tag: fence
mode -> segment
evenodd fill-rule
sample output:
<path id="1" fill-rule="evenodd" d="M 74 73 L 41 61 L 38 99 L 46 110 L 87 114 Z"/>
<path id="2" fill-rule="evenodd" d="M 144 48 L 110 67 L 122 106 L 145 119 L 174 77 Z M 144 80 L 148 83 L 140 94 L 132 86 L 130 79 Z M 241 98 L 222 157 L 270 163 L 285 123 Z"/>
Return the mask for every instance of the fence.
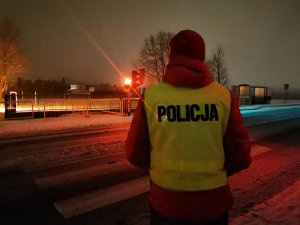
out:
<path id="1" fill-rule="evenodd" d="M 136 109 L 139 99 L 140 98 L 123 98 L 122 100 L 121 107 L 121 111 L 122 115 L 130 115 L 132 110 L 135 109 Z"/>
<path id="2" fill-rule="evenodd" d="M 30 101 L 7 101 L 5 104 L 6 111 L 7 113 L 16 115 L 17 114 L 21 115 L 22 114 L 32 118 L 37 117 L 34 115 L 42 114 L 43 118 L 49 117 L 72 116 L 76 115 L 87 116 L 103 114 L 108 114 L 129 115 L 137 106 L 139 98 L 125 98 L 121 99 L 117 98 L 110 98 L 106 99 L 38 99 L 40 100 L 33 99 Z"/>
<path id="3" fill-rule="evenodd" d="M 5 103 L 5 114 L 19 113 L 23 113 L 24 117 L 34 117 L 34 106 L 32 101 L 8 101 L 6 102 Z"/>

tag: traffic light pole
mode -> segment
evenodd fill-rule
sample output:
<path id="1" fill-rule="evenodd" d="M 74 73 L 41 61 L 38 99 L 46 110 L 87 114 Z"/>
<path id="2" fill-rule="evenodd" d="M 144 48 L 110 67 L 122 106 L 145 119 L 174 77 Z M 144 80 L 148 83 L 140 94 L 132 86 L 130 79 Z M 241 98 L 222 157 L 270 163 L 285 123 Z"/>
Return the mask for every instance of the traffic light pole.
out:
<path id="1" fill-rule="evenodd" d="M 131 94 L 130 89 L 127 93 L 128 101 L 127 102 L 127 106 L 128 116 L 130 116 L 131 112 L 131 101 L 130 97 L 131 99 Z"/>

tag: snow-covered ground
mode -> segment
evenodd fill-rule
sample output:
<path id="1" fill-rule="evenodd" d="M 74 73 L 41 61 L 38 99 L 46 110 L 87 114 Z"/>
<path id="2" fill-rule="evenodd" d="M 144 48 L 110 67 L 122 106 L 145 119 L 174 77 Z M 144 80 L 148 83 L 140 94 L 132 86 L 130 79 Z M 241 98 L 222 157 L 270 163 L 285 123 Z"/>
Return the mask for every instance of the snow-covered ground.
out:
<path id="1" fill-rule="evenodd" d="M 263 225 L 267 224 L 286 225 L 300 225 L 300 181 L 297 181 L 292 185 L 287 188 L 267 201 L 261 204 L 255 206 L 245 215 L 232 219 L 230 225 Z"/>
<path id="2" fill-rule="evenodd" d="M 123 117 L 115 115 L 101 115 L 103 116 L 79 117 L 80 116 L 72 117 L 44 119 L 9 120 L 0 120 L 0 139 L 6 137 L 15 137 L 32 135 L 45 134 L 49 132 L 61 131 L 96 127 L 102 125 L 106 125 L 120 123 L 128 123 L 131 121 L 132 117 L 125 116 Z M 300 181 L 296 182 L 264 203 L 254 206 L 248 213 L 240 217 L 234 218 L 231 221 L 230 225 L 265 225 L 269 224 L 284 225 L 296 225 L 300 224 Z"/>
<path id="3" fill-rule="evenodd" d="M 27 119 L 19 120 L 15 119 L 11 120 L 0 120 L 0 139 L 4 137 L 12 137 L 10 136 L 18 137 L 23 136 L 44 134 L 50 132 L 52 133 L 56 131 L 58 132 L 61 131 L 85 129 L 90 129 L 104 125 L 127 123 L 131 123 L 132 116 L 122 116 L 105 114 L 100 116 L 90 116 L 86 117 L 82 116 L 74 116 L 54 118 L 38 119 Z"/>

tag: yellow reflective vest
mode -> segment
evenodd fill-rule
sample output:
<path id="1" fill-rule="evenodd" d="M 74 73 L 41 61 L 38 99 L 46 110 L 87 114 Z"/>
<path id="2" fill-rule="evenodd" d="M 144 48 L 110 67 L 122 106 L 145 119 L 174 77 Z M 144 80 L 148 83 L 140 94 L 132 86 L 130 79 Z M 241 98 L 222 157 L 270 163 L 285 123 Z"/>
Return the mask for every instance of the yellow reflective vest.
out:
<path id="1" fill-rule="evenodd" d="M 151 160 L 149 172 L 152 182 L 162 187 L 169 189 L 190 191 L 203 190 L 210 190 L 227 184 L 226 172 L 224 168 L 224 159 L 223 138 L 226 130 L 230 109 L 230 92 L 224 87 L 215 82 L 213 82 L 207 86 L 199 89 L 180 88 L 172 86 L 166 83 L 160 82 L 147 88 L 144 95 L 145 99 L 145 107 L 149 129 L 151 148 Z"/>

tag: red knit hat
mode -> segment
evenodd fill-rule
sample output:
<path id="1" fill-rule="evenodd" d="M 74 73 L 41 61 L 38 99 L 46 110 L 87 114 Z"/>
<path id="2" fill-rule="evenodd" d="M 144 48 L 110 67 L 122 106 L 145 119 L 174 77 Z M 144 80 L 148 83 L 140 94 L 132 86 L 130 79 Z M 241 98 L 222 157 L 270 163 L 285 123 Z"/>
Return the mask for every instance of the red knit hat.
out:
<path id="1" fill-rule="evenodd" d="M 189 58 L 200 59 L 198 60 L 204 61 L 205 57 L 205 43 L 201 35 L 200 35 L 194 31 L 190 30 L 182 30 L 172 38 L 169 44 L 170 51 L 169 52 L 169 60 L 172 61 L 176 55 L 183 55 Z"/>

